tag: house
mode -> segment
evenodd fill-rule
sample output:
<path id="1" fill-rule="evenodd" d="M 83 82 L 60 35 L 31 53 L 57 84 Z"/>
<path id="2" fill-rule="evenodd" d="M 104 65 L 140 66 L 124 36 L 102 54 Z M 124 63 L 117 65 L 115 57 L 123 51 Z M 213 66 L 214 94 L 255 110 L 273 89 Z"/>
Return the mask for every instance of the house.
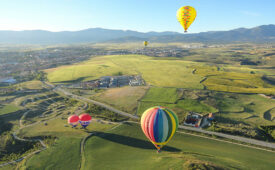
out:
<path id="1" fill-rule="evenodd" d="M 195 127 L 200 127 L 201 121 L 203 117 L 202 115 L 194 112 L 190 112 L 186 117 L 184 123 L 184 125 Z"/>

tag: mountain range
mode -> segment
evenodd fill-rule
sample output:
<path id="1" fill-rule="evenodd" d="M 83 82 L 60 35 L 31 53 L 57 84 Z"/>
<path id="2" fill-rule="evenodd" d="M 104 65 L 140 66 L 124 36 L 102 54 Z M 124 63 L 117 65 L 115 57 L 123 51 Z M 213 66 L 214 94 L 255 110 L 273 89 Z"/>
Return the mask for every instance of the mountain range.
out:
<path id="1" fill-rule="evenodd" d="M 175 32 L 149 32 L 145 33 L 141 32 L 126 30 L 128 31 L 120 30 L 115 30 L 99 28 L 92 28 L 84 30 L 76 31 L 71 31 L 53 32 L 41 30 L 15 31 L 0 31 L 0 43 L 3 44 L 60 44 L 83 43 L 113 42 L 134 42 L 147 40 L 151 42 L 191 42 L 214 43 L 227 43 L 250 42 L 261 43 L 268 42 L 272 43 L 275 42 L 275 25 L 272 24 L 268 25 L 264 25 L 248 29 L 249 28 L 241 28 L 228 31 L 213 31 L 197 33 L 189 34 L 183 34 Z"/>

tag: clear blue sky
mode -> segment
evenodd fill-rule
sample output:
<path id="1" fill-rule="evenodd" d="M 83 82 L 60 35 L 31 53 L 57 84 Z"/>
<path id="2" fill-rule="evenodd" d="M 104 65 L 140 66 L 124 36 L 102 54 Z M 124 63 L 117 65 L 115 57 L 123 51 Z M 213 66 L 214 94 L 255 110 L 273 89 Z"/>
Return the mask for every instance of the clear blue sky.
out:
<path id="1" fill-rule="evenodd" d="M 179 7 L 187 5 L 194 6 L 197 10 L 197 16 L 196 20 L 190 28 L 188 32 L 199 32 L 217 30 L 228 30 L 241 27 L 252 27 L 265 24 L 275 24 L 275 0 L 0 0 L 0 30 L 23 30 L 40 29 L 53 31 L 72 30 L 77 30 L 98 27 L 114 29 L 133 30 L 145 32 L 150 31 L 171 31 L 184 32 L 176 18 L 176 12 Z"/>

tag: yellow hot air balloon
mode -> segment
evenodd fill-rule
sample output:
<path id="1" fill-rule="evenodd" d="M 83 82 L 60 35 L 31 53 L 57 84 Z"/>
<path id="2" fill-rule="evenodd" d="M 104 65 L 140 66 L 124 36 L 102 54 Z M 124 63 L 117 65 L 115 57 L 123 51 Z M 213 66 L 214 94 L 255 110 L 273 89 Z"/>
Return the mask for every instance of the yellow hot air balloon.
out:
<path id="1" fill-rule="evenodd" d="M 144 41 L 144 46 L 146 47 L 148 45 L 148 41 Z"/>
<path id="2" fill-rule="evenodd" d="M 177 18 L 180 23 L 183 27 L 185 31 L 186 33 L 187 31 L 187 30 L 191 24 L 192 24 L 196 17 L 196 12 L 195 8 L 194 8 L 190 6 L 185 6 L 180 8 L 179 8 L 177 12 Z"/>

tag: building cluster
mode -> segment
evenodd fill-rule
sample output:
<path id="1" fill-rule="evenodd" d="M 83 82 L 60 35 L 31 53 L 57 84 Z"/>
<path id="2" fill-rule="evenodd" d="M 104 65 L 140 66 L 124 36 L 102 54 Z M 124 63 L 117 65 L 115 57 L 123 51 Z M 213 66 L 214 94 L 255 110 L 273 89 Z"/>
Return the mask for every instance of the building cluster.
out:
<path id="1" fill-rule="evenodd" d="M 94 80 L 83 82 L 72 84 L 67 86 L 68 88 L 72 88 L 89 89 L 94 89 L 99 88 L 97 89 L 108 88 L 113 88 L 127 86 L 140 86 L 145 85 L 145 83 L 141 76 L 137 75 L 133 75 L 131 76 L 104 76 L 97 80 Z"/>
<path id="2" fill-rule="evenodd" d="M 206 115 L 202 115 L 198 113 L 194 112 L 190 112 L 186 117 L 184 123 L 184 125 L 200 128 L 207 127 L 205 126 L 210 126 L 212 121 L 214 120 L 214 114 L 212 113 L 210 113 Z"/>
<path id="3" fill-rule="evenodd" d="M 17 82 L 16 79 L 15 79 L 12 77 L 7 77 L 5 78 L 0 78 L 0 83 L 3 84 L 8 84 L 6 85 L 15 84 Z"/>
<path id="4" fill-rule="evenodd" d="M 172 47 L 168 47 L 164 48 L 151 48 L 139 49 L 135 49 L 130 52 L 133 54 L 138 54 L 151 56 L 158 57 L 182 57 L 188 55 L 190 55 L 189 51 L 187 47 L 186 48 Z M 195 46 L 197 47 L 192 47 L 195 48 L 206 48 L 203 46 Z"/>

